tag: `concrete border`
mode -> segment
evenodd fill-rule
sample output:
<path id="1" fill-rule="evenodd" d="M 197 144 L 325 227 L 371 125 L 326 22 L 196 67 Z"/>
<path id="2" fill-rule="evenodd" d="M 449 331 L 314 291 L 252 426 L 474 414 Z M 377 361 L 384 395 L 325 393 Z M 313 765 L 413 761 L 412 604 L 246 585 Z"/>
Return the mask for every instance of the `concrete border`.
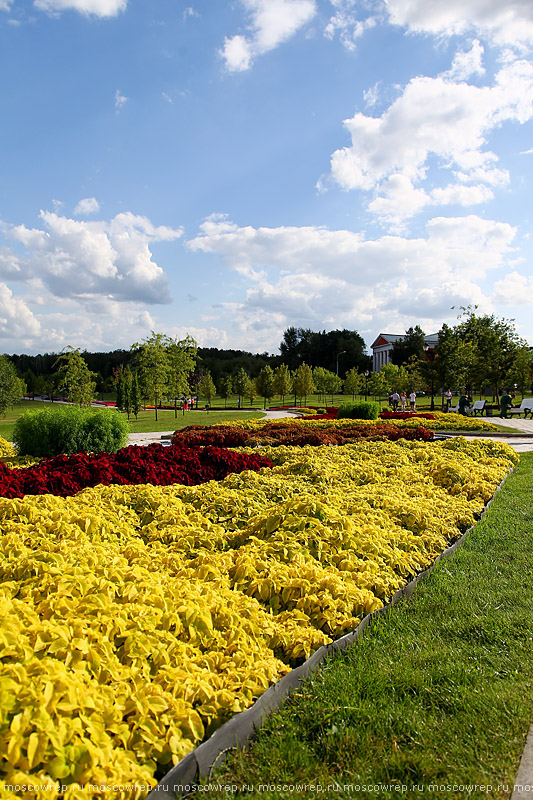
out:
<path id="1" fill-rule="evenodd" d="M 533 725 L 529 731 L 521 759 L 518 772 L 514 784 L 511 800 L 522 800 L 522 798 L 533 798 Z"/>
<path id="2" fill-rule="evenodd" d="M 214 767 L 222 765 L 227 752 L 247 744 L 271 712 L 278 709 L 290 693 L 298 687 L 327 657 L 356 643 L 374 618 L 388 610 L 402 600 L 411 596 L 419 582 L 429 575 L 439 561 L 449 557 L 463 544 L 467 536 L 480 522 L 513 469 L 511 468 L 496 489 L 495 493 L 485 506 L 475 524 L 466 530 L 456 541 L 440 554 L 430 566 L 413 577 L 411 581 L 394 594 L 389 604 L 365 616 L 356 628 L 328 645 L 321 647 L 300 666 L 294 669 L 262 694 L 251 707 L 236 715 L 218 729 L 203 743 L 174 766 L 147 796 L 146 800 L 175 800 L 190 793 L 199 781 L 210 776 Z M 527 761 L 533 772 L 533 736 L 531 736 L 531 762 Z M 512 800 L 526 796 L 523 793 Z"/>

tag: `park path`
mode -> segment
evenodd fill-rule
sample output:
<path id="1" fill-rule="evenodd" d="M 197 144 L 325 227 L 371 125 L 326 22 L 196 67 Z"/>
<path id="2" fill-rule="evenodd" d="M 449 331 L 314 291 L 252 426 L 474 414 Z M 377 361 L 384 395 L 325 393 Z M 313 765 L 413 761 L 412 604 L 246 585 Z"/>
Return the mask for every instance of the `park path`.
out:
<path id="1" fill-rule="evenodd" d="M 130 434 L 128 438 L 128 445 L 146 445 L 155 442 L 161 443 L 162 437 L 166 437 L 170 436 L 174 433 L 174 429 L 169 431 L 165 431 L 153 432 Z M 261 410 L 264 415 L 264 419 L 279 419 L 298 416 L 296 413 L 285 410 L 269 410 Z M 192 411 L 193 415 L 200 414 L 199 418 L 192 417 L 189 424 L 201 424 L 205 416 L 205 412 Z"/>
<path id="2" fill-rule="evenodd" d="M 494 422 L 499 425 L 513 429 L 513 435 L 508 437 L 502 436 L 501 433 L 497 436 L 486 435 L 485 438 L 510 444 L 517 452 L 525 452 L 533 450 L 533 419 L 515 418 L 508 419 L 494 418 Z M 163 437 L 171 436 L 174 431 L 165 431 L 130 434 L 128 438 L 128 444 L 146 445 L 155 442 L 161 443 Z M 278 419 L 298 416 L 296 413 L 285 410 L 269 410 L 264 411 L 264 419 Z M 515 435 L 517 430 L 523 434 L 523 437 Z M 194 414 L 201 413 L 203 418 L 203 412 L 190 412 Z M 191 422 L 193 425 L 194 417 Z"/>

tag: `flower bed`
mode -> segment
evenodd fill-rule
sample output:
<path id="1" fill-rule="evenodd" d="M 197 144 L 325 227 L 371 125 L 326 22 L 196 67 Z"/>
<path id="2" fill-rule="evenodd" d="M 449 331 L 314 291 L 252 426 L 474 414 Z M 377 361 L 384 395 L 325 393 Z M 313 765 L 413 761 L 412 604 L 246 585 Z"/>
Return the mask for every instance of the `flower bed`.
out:
<path id="1" fill-rule="evenodd" d="M 437 412 L 432 412 L 434 419 L 428 422 L 427 427 L 433 430 L 482 431 L 488 432 L 497 430 L 496 426 L 482 418 Z M 371 420 L 364 420 L 342 419 L 337 420 L 311 419 L 298 419 L 289 421 L 313 429 L 321 428 L 328 429 L 341 429 L 345 426 L 353 424 L 360 426 L 368 426 L 379 424 Z M 393 425 L 402 429 L 415 428 L 420 425 L 420 420 L 410 415 L 405 419 L 386 419 L 387 424 Z M 225 424 L 231 427 L 239 427 L 249 431 L 265 425 L 264 420 L 237 420 Z"/>
<path id="2" fill-rule="evenodd" d="M 4 789 L 4 798 L 38 800 L 58 797 L 57 783 L 64 785 L 63 800 L 110 797 L 106 790 L 86 787 L 127 783 L 148 786 L 230 715 L 247 707 L 270 684 L 323 643 L 356 626 L 363 615 L 380 606 L 414 573 L 425 567 L 473 521 L 517 457 L 510 447 L 490 442 L 456 439 L 438 443 L 367 441 L 341 447 L 266 448 L 274 467 L 260 472 L 246 471 L 198 486 L 101 486 L 84 490 L 74 497 L 32 496 L 14 500 L 0 499 L 0 642 L 0 739 L 5 757 L 4 784 L 51 786 L 50 790 L 11 793 Z M 145 797 L 148 788 L 130 796 Z"/>
<path id="3" fill-rule="evenodd" d="M 0 497 L 20 498 L 28 494 L 34 495 L 51 494 L 62 496 L 74 495 L 82 489 L 100 484 L 149 484 L 166 486 L 174 483 L 194 485 L 211 480 L 220 480 L 232 472 L 240 472 L 244 470 L 257 470 L 271 465 L 267 459 L 254 454 L 233 453 L 224 449 L 179 447 L 165 448 L 157 443 L 145 447 L 131 446 L 110 454 L 106 453 L 91 454 L 81 453 L 69 456 L 55 456 L 23 469 L 11 469 L 0 462 Z"/>
<path id="4" fill-rule="evenodd" d="M 321 427 L 314 427 L 306 424 L 307 421 L 292 420 L 263 423 L 251 428 L 234 423 L 209 426 L 189 426 L 175 432 L 172 437 L 172 444 L 183 447 L 213 445 L 223 447 L 266 446 L 292 445 L 297 446 L 312 445 L 317 446 L 326 444 L 341 445 L 363 438 L 376 440 L 387 439 L 394 441 L 401 439 L 428 441 L 433 438 L 433 432 L 421 426 L 409 429 L 402 429 L 384 422 L 378 423 L 373 422 L 348 420 L 341 426 L 326 425 Z"/>
<path id="5" fill-rule="evenodd" d="M 402 419 L 400 420 L 409 419 L 414 417 L 421 418 L 431 420 L 435 420 L 435 416 L 433 412 L 428 412 L 394 411 L 385 410 L 380 412 L 379 416 L 380 418 L 389 420 L 392 419 Z"/>

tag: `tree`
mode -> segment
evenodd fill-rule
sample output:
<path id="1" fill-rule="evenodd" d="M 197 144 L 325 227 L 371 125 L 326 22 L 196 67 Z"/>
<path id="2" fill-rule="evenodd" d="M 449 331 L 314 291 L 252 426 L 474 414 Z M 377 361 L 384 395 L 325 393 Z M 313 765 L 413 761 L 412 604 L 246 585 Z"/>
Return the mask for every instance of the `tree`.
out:
<path id="1" fill-rule="evenodd" d="M 352 399 L 355 399 L 355 396 L 361 394 L 365 383 L 365 378 L 363 374 L 358 373 L 355 367 L 353 367 L 346 373 L 346 377 L 344 383 L 344 390 L 352 394 Z"/>
<path id="2" fill-rule="evenodd" d="M 138 368 L 142 393 L 147 400 L 154 403 L 156 421 L 158 406 L 162 400 L 188 393 L 189 389 L 190 373 L 195 368 L 196 342 L 189 336 L 182 340 L 178 340 L 162 334 L 158 334 L 152 331 L 151 336 L 140 343 L 133 344 L 131 349 L 135 355 L 135 360 Z"/>
<path id="3" fill-rule="evenodd" d="M 225 407 L 227 407 L 227 400 L 233 393 L 233 379 L 231 375 L 225 375 L 222 379 L 219 385 L 219 392 L 220 396 L 224 399 L 225 403 Z"/>
<path id="4" fill-rule="evenodd" d="M 368 388 L 373 397 L 378 399 L 387 393 L 387 383 L 386 374 L 381 370 L 378 372 L 371 373 L 368 382 Z"/>
<path id="5" fill-rule="evenodd" d="M 155 419 L 158 420 L 157 409 L 163 398 L 168 396 L 172 369 L 168 351 L 168 338 L 162 334 L 157 334 L 152 331 L 151 336 L 140 343 L 133 344 L 131 349 L 135 352 L 135 356 L 140 376 L 141 389 L 144 397 L 148 402 L 153 402 L 155 407 Z"/>
<path id="6" fill-rule="evenodd" d="M 493 315 L 476 315 L 477 306 L 469 306 L 462 309 L 456 329 L 459 339 L 472 345 L 473 362 L 470 371 L 468 387 L 472 392 L 475 386 L 480 390 L 491 386 L 494 393 L 498 396 L 504 386 L 510 379 L 510 375 L 517 351 L 522 343 L 517 334 L 512 320 L 498 319 Z"/>
<path id="7" fill-rule="evenodd" d="M 292 383 L 292 378 L 291 373 L 286 364 L 281 364 L 274 370 L 274 389 L 276 394 L 282 397 L 282 405 L 285 405 L 285 396 L 291 391 Z"/>
<path id="8" fill-rule="evenodd" d="M 319 397 L 324 396 L 324 402 L 326 402 L 325 395 L 327 390 L 328 378 L 329 371 L 323 367 L 313 367 L 313 379 L 317 393 L 318 393 Z"/>
<path id="9" fill-rule="evenodd" d="M 132 395 L 133 375 L 129 365 L 128 366 L 119 368 L 117 379 L 117 393 L 116 406 L 118 410 L 126 412 L 129 420 L 132 409 Z"/>
<path id="10" fill-rule="evenodd" d="M 190 336 L 186 336 L 183 340 L 179 340 L 166 337 L 166 343 L 170 367 L 169 384 L 170 397 L 177 397 L 188 394 L 189 390 L 189 377 L 194 370 L 196 365 L 197 345 L 196 341 Z"/>
<path id="11" fill-rule="evenodd" d="M 78 348 L 67 347 L 67 351 L 61 354 L 55 362 L 58 391 L 66 392 L 69 402 L 81 405 L 90 405 L 93 398 L 96 386 L 96 374 L 90 371 Z"/>
<path id="12" fill-rule="evenodd" d="M 533 350 L 529 348 L 527 344 L 523 343 L 517 350 L 511 372 L 511 380 L 518 388 L 522 397 L 524 396 L 526 389 L 530 389 L 533 379 Z"/>
<path id="13" fill-rule="evenodd" d="M 342 379 L 334 373 L 326 370 L 325 391 L 326 392 L 331 395 L 331 405 L 334 406 L 334 399 L 333 395 L 337 392 L 341 390 L 343 383 Z"/>
<path id="14" fill-rule="evenodd" d="M 238 372 L 235 379 L 235 391 L 237 392 L 239 400 L 239 408 L 243 403 L 243 398 L 249 394 L 250 390 L 250 386 L 251 382 L 249 377 L 245 370 L 241 367 Z"/>
<path id="15" fill-rule="evenodd" d="M 198 384 L 198 389 L 199 395 L 205 397 L 205 398 L 210 406 L 212 398 L 216 393 L 216 387 L 212 379 L 210 371 L 206 371 L 200 380 Z"/>
<path id="16" fill-rule="evenodd" d="M 417 325 L 406 330 L 404 337 L 394 342 L 391 357 L 392 363 L 399 366 L 404 365 L 414 356 L 418 359 L 423 359 L 425 356 L 424 346 L 425 332 Z"/>
<path id="17" fill-rule="evenodd" d="M 304 398 L 304 406 L 308 395 L 312 394 L 315 390 L 315 385 L 313 379 L 313 375 L 311 367 L 304 363 L 298 367 L 294 377 L 294 383 L 295 405 L 297 397 Z"/>
<path id="18" fill-rule="evenodd" d="M 139 382 L 137 372 L 132 372 L 131 395 L 131 412 L 135 415 L 136 420 L 141 407 L 141 394 Z"/>
<path id="19" fill-rule="evenodd" d="M 0 355 L 0 414 L 4 416 L 8 408 L 13 407 L 23 396 L 26 392 L 26 386 L 23 380 L 18 377 L 14 366 L 6 355 Z"/>
<path id="20" fill-rule="evenodd" d="M 264 398 L 264 408 L 266 408 L 267 399 L 268 401 L 275 395 L 274 382 L 274 374 L 272 368 L 267 364 L 261 371 L 255 381 L 256 389 L 259 395 Z"/>

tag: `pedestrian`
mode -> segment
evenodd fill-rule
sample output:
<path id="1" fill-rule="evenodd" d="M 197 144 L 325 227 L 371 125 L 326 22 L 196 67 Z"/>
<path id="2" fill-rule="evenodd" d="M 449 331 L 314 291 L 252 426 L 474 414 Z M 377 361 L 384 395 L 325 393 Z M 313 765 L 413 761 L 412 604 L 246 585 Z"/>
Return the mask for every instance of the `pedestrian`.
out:
<path id="1" fill-rule="evenodd" d="M 400 394 L 400 398 L 401 410 L 403 412 L 405 412 L 407 400 L 406 394 L 403 390 Z"/>
<path id="2" fill-rule="evenodd" d="M 391 396 L 392 402 L 392 407 L 394 413 L 398 410 L 398 405 L 400 398 L 400 396 L 396 390 L 395 390 Z"/>
<path id="3" fill-rule="evenodd" d="M 446 411 L 449 411 L 452 401 L 452 393 L 451 389 L 448 389 L 445 394 L 446 400 Z"/>
<path id="4" fill-rule="evenodd" d="M 507 418 L 508 410 L 513 407 L 513 400 L 515 396 L 513 393 L 505 392 L 500 399 L 500 418 Z"/>
<path id="5" fill-rule="evenodd" d="M 463 415 L 467 415 L 471 404 L 472 403 L 472 399 L 469 395 L 465 393 L 465 394 L 461 395 L 458 402 L 458 413 Z"/>
<path id="6" fill-rule="evenodd" d="M 416 394 L 413 390 L 409 395 L 410 405 L 410 410 L 415 412 L 416 408 Z"/>

